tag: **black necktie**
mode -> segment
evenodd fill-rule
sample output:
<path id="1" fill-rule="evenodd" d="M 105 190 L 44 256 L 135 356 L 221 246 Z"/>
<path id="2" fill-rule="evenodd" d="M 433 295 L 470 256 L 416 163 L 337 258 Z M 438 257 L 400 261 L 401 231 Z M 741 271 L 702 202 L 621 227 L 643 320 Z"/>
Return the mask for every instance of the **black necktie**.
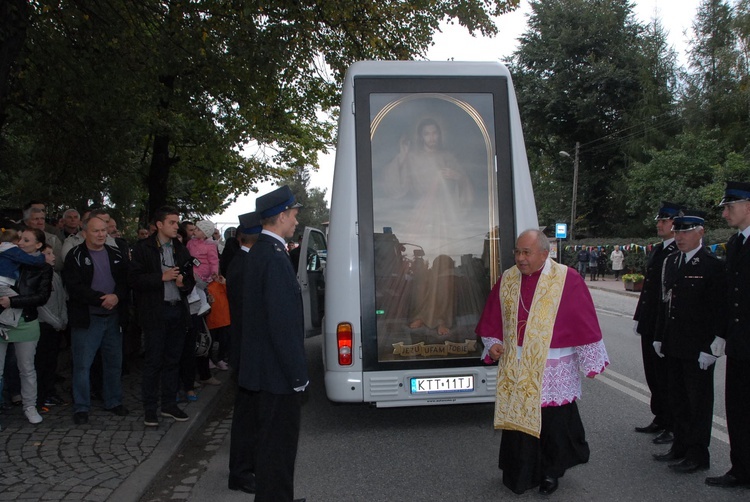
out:
<path id="1" fill-rule="evenodd" d="M 682 267 L 686 261 L 686 254 L 684 253 L 680 253 L 680 257 L 678 261 L 678 269 Z"/>
<path id="2" fill-rule="evenodd" d="M 744 234 L 740 233 L 738 236 L 737 241 L 737 246 L 736 248 L 738 252 L 741 251 L 742 248 L 744 244 L 745 238 Z"/>

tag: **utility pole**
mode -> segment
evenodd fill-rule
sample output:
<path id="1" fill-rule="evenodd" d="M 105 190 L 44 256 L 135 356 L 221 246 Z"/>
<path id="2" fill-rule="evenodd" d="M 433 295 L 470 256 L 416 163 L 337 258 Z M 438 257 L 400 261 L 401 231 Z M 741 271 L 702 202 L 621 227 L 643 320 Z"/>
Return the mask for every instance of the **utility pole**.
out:
<path id="1" fill-rule="evenodd" d="M 573 177 L 573 188 L 572 193 L 571 214 L 569 230 L 569 237 L 571 241 L 575 239 L 575 235 L 574 231 L 576 215 L 577 195 L 579 160 L 579 153 L 580 143 L 576 141 L 575 149 L 573 170 L 574 168 Z M 560 151 L 559 154 L 570 159 L 570 154 L 566 151 Z"/>
<path id="2" fill-rule="evenodd" d="M 576 215 L 577 195 L 578 181 L 579 159 L 579 149 L 580 143 L 576 142 L 575 148 L 574 161 L 573 186 L 572 193 L 571 215 L 570 226 L 570 239 L 571 241 L 575 239 L 574 227 L 575 223 Z"/>

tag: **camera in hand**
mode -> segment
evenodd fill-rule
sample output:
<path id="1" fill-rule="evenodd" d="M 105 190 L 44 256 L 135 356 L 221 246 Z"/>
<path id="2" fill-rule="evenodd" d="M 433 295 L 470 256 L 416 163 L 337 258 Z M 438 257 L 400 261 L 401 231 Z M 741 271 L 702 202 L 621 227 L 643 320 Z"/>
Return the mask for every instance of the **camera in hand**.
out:
<path id="1" fill-rule="evenodd" d="M 193 266 L 198 266 L 202 263 L 196 258 L 191 258 L 190 260 L 186 261 L 183 265 L 179 267 L 180 271 L 180 274 L 185 275 L 189 272 L 192 272 Z"/>

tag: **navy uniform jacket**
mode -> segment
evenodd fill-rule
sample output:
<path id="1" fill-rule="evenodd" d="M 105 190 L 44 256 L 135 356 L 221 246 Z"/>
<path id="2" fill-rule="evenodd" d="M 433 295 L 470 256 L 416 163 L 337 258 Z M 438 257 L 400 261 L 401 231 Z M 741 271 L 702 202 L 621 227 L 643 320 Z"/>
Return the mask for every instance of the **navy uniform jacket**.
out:
<path id="1" fill-rule="evenodd" d="M 243 281 L 243 277 L 246 267 L 249 263 L 249 253 L 244 251 L 240 247 L 229 264 L 226 275 L 226 279 L 227 295 L 229 304 L 231 323 L 229 328 L 231 341 L 230 364 L 234 371 L 238 372 L 240 366 L 242 337 L 243 317 L 242 305 L 244 292 Z"/>
<path id="2" fill-rule="evenodd" d="M 736 234 L 729 239 L 727 246 L 727 270 L 728 292 L 728 317 L 726 355 L 742 360 L 750 360 L 750 245 L 747 238 L 741 249 L 738 249 L 737 242 L 738 235 Z"/>
<path id="3" fill-rule="evenodd" d="M 678 268 L 678 262 L 681 256 L 680 252 L 673 253 L 666 258 L 663 267 L 663 282 L 665 294 L 663 308 L 658 312 L 664 323 L 659 320 L 655 339 L 662 342 L 662 352 L 671 357 L 697 360 L 700 352 L 711 354 L 710 346 L 716 336 L 724 337 L 726 321 L 726 276 L 724 263 L 702 247 L 689 261 Z"/>
<path id="4" fill-rule="evenodd" d="M 262 233 L 248 254 L 242 280 L 244 292 L 242 296 L 242 335 L 239 386 L 252 391 L 264 391 L 275 394 L 289 394 L 294 392 L 294 388 L 302 386 L 309 382 L 304 347 L 304 321 L 301 291 L 285 248 L 278 240 Z"/>
<path id="5" fill-rule="evenodd" d="M 662 304 L 661 300 L 662 292 L 662 285 L 661 281 L 663 264 L 668 255 L 677 250 L 676 242 L 673 240 L 668 246 L 664 247 L 663 242 L 654 245 L 647 261 L 644 283 L 642 289 L 633 319 L 639 323 L 637 329 L 638 333 L 653 340 L 654 334 L 656 329 L 657 315 L 659 309 Z"/>

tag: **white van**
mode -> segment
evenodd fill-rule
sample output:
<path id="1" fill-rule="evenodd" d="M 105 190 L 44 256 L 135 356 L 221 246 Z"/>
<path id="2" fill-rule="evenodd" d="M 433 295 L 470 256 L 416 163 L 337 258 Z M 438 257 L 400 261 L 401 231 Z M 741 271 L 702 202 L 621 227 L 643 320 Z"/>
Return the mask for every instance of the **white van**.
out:
<path id="1" fill-rule="evenodd" d="M 537 217 L 518 109 L 510 75 L 505 65 L 489 62 L 357 62 L 347 71 L 342 98 L 327 245 L 322 233 L 311 229 L 305 232 L 299 270 L 310 330 L 322 327 L 326 393 L 334 402 L 368 402 L 382 407 L 487 402 L 495 400 L 496 367 L 481 364 L 482 345 L 474 331 L 490 290 L 503 270 L 513 265 L 514 238 L 522 230 L 538 226 Z"/>

